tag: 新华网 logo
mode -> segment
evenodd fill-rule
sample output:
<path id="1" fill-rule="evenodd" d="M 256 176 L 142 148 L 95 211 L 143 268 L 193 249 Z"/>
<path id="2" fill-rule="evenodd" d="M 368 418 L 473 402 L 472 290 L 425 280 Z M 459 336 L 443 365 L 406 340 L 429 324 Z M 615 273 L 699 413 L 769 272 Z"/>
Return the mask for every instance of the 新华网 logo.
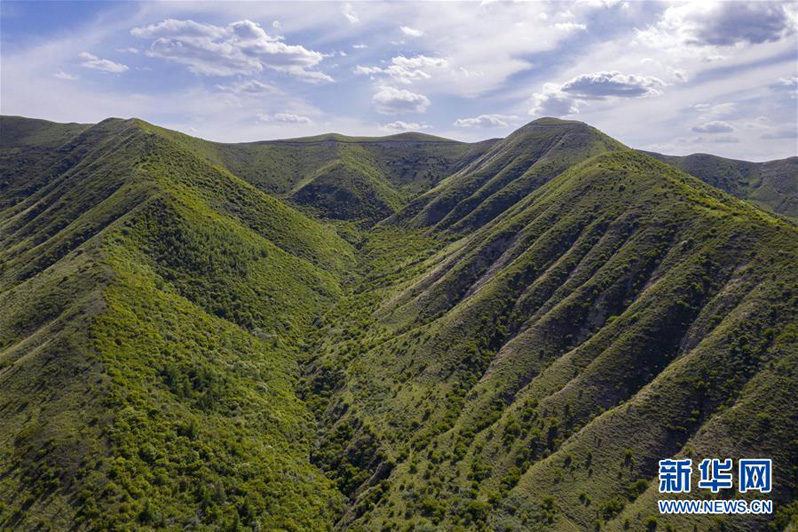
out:
<path id="1" fill-rule="evenodd" d="M 727 514 L 772 513 L 772 500 L 732 500 L 700 499 L 692 500 L 658 500 L 660 513 L 691 514 Z M 739 493 L 758 492 L 762 494 L 770 493 L 772 489 L 772 459 L 740 459 L 737 463 L 737 488 Z M 666 494 L 690 493 L 692 487 L 693 461 L 687 457 L 659 460 L 659 493 Z M 697 465 L 698 475 L 697 488 L 717 494 L 724 490 L 734 489 L 734 465 L 732 459 L 705 458 Z"/>

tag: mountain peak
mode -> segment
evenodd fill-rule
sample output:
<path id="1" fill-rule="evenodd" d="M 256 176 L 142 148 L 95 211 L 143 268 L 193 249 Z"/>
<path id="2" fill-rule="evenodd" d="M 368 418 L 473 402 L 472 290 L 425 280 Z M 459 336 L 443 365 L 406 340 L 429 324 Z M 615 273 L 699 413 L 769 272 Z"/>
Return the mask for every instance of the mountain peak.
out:
<path id="1" fill-rule="evenodd" d="M 587 126 L 587 124 L 583 122 L 575 120 L 567 120 L 559 118 L 553 117 L 540 117 L 528 123 L 523 127 L 534 125 L 542 126 L 549 125 L 580 125 Z"/>

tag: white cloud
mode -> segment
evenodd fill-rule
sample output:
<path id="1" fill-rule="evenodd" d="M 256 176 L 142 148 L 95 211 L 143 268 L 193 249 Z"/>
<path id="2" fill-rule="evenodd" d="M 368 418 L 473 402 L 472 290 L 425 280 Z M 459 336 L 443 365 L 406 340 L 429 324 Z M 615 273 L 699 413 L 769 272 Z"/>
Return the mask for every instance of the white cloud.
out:
<path id="1" fill-rule="evenodd" d="M 426 96 L 403 89 L 399 89 L 388 86 L 382 86 L 373 97 L 372 101 L 378 113 L 385 114 L 418 113 L 424 113 L 431 103 Z"/>
<path id="2" fill-rule="evenodd" d="M 688 81 L 689 79 L 687 72 L 684 70 L 671 67 L 668 67 L 668 71 L 670 72 L 674 79 L 678 81 L 683 83 Z"/>
<path id="3" fill-rule="evenodd" d="M 449 64 L 447 60 L 443 58 L 435 58 L 422 55 L 410 57 L 399 56 L 392 58 L 390 66 L 386 67 L 373 66 L 367 67 L 357 65 L 353 71 L 356 75 L 368 75 L 372 76 L 383 75 L 387 75 L 404 84 L 409 84 L 414 81 L 430 79 L 433 71 L 447 68 Z"/>
<path id="4" fill-rule="evenodd" d="M 141 51 L 137 48 L 133 47 L 126 47 L 124 48 L 120 48 L 116 49 L 117 52 L 124 53 L 137 54 Z"/>
<path id="5" fill-rule="evenodd" d="M 605 72 L 580 75 L 567 82 L 561 87 L 561 91 L 577 98 L 598 100 L 610 98 L 632 98 L 648 96 L 657 96 L 661 94 L 660 89 L 666 85 L 663 81 L 653 76 L 625 75 L 617 71 Z"/>
<path id="6" fill-rule="evenodd" d="M 84 60 L 81 64 L 81 66 L 92 69 L 113 73 L 122 73 L 128 71 L 129 67 L 123 64 L 106 59 L 102 59 L 88 52 L 83 52 L 78 55 Z"/>
<path id="7" fill-rule="evenodd" d="M 58 79 L 70 81 L 78 80 L 79 78 L 80 77 L 65 72 L 62 70 L 60 70 L 53 74 L 53 78 L 54 77 Z"/>
<path id="8" fill-rule="evenodd" d="M 511 122 L 519 118 L 515 116 L 496 114 L 484 114 L 476 117 L 457 119 L 453 125 L 457 127 L 472 128 L 508 127 Z"/>
<path id="9" fill-rule="evenodd" d="M 630 74 L 626 75 L 616 71 L 605 71 L 579 75 L 561 85 L 549 83 L 545 84 L 542 91 L 533 95 L 533 105 L 529 112 L 533 115 L 544 116 L 565 116 L 579 113 L 580 107 L 588 101 L 617 100 L 638 98 L 662 95 L 660 89 L 667 84 L 657 77 Z"/>
<path id="10" fill-rule="evenodd" d="M 782 93 L 788 93 L 792 99 L 798 98 L 798 76 L 790 76 L 788 77 L 782 77 L 778 79 L 777 83 L 770 86 L 771 89 Z"/>
<path id="11" fill-rule="evenodd" d="M 700 133 L 708 133 L 712 134 L 721 133 L 726 133 L 734 131 L 734 127 L 728 123 L 723 121 L 712 121 L 703 124 L 699 126 L 693 126 L 692 131 Z"/>
<path id="12" fill-rule="evenodd" d="M 659 48 L 674 48 L 686 45 L 701 46 L 728 46 L 758 44 L 777 41 L 796 32 L 795 16 L 787 3 L 767 2 L 730 2 L 693 2 L 674 4 L 668 7 L 655 25 L 638 32 L 638 37 L 646 43 Z"/>
<path id="13" fill-rule="evenodd" d="M 352 24 L 356 24 L 359 22 L 359 18 L 354 11 L 352 5 L 349 3 L 345 3 L 343 10 L 343 14 L 346 19 Z"/>
<path id="14" fill-rule="evenodd" d="M 352 47 L 354 49 L 367 49 L 368 47 L 368 45 L 364 44 L 353 44 Z"/>
<path id="15" fill-rule="evenodd" d="M 692 107 L 701 113 L 702 116 L 707 117 L 713 117 L 726 116 L 734 113 L 737 109 L 737 104 L 733 102 L 724 102 L 722 103 L 702 103 L 696 104 Z"/>
<path id="16" fill-rule="evenodd" d="M 258 95 L 272 95 L 282 93 L 277 88 L 272 85 L 255 80 L 247 80 L 227 85 L 216 85 L 216 88 L 221 91 L 242 95 L 249 95 L 253 96 Z"/>
<path id="17" fill-rule="evenodd" d="M 332 82 L 336 81 L 332 77 L 320 71 L 300 69 L 297 69 L 290 71 L 291 74 L 300 79 L 309 83 Z"/>
<path id="18" fill-rule="evenodd" d="M 276 114 L 257 114 L 256 116 L 259 122 L 266 123 L 275 123 L 290 124 L 309 125 L 314 122 L 309 117 L 288 113 L 278 113 Z"/>
<path id="19" fill-rule="evenodd" d="M 423 36 L 423 31 L 406 26 L 401 26 L 400 29 L 404 35 L 409 37 L 416 38 Z"/>
<path id="20" fill-rule="evenodd" d="M 320 52 L 309 50 L 300 45 L 290 45 L 275 37 L 270 36 L 256 23 L 249 20 L 242 20 L 223 27 L 187 20 L 167 19 L 160 23 L 144 27 L 138 27 L 131 30 L 132 35 L 139 38 L 155 39 L 150 46 L 149 55 L 174 61 L 185 65 L 196 74 L 224 76 L 256 73 L 268 68 L 288 73 L 307 81 L 332 81 L 331 77 L 321 72 L 309 70 L 320 63 L 324 56 Z"/>
<path id="21" fill-rule="evenodd" d="M 554 24 L 555 28 L 562 31 L 569 32 L 583 30 L 587 30 L 587 25 L 582 23 L 566 22 L 562 23 L 558 23 Z"/>
<path id="22" fill-rule="evenodd" d="M 413 131 L 418 131 L 423 129 L 427 129 L 431 127 L 427 124 L 415 122 L 394 121 L 390 123 L 381 125 L 380 128 L 387 131 L 396 131 L 400 132 Z"/>
<path id="23" fill-rule="evenodd" d="M 358 65 L 352 71 L 357 75 L 370 75 L 381 74 L 386 71 L 381 67 L 370 67 Z"/>
<path id="24" fill-rule="evenodd" d="M 533 105 L 529 112 L 530 115 L 560 117 L 579 113 L 579 101 L 562 92 L 559 85 L 548 83 L 544 85 L 542 92 L 533 95 Z"/>

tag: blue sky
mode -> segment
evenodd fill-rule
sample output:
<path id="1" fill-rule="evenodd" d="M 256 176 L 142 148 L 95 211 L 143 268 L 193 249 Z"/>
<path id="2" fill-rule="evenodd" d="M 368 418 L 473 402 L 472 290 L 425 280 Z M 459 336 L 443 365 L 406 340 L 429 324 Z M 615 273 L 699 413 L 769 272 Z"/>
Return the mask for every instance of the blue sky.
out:
<path id="1" fill-rule="evenodd" d="M 27 2 L 2 1 L 0 112 L 63 121 L 96 122 L 110 116 L 135 117 L 211 140 L 233 142 L 304 136 L 333 131 L 353 135 L 380 135 L 413 130 L 469 141 L 501 136 L 542 115 L 584 120 L 633 147 L 677 154 L 705 152 L 736 158 L 763 160 L 798 155 L 798 10 L 795 3 L 751 2 L 715 2 L 669 3 L 641 1 L 588 0 L 575 2 Z"/>

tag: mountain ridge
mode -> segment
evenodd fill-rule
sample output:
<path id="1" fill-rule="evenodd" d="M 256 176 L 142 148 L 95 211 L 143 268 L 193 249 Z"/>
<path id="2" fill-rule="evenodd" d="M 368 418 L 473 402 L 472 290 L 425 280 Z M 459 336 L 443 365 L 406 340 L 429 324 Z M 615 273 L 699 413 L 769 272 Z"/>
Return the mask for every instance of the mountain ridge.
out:
<path id="1" fill-rule="evenodd" d="M 332 133 L 306 137 L 235 143 L 225 143 L 203 140 L 173 131 L 161 130 L 174 138 L 190 139 L 194 150 L 270 194 L 290 195 L 296 191 L 296 183 L 335 159 L 334 153 L 314 155 L 311 159 L 321 158 L 307 166 L 299 166 L 297 175 L 288 183 L 279 183 L 265 175 L 262 166 L 266 163 L 272 173 L 279 173 L 268 160 L 269 155 L 258 153 L 262 149 L 316 146 L 353 145 L 430 145 L 449 146 L 457 151 L 449 154 L 430 152 L 426 159 L 403 164 L 418 164 L 427 165 L 436 158 L 442 157 L 434 174 L 413 185 L 418 176 L 397 178 L 379 161 L 380 171 L 400 196 L 415 195 L 435 187 L 444 177 L 473 163 L 505 139 L 488 139 L 470 143 L 439 137 L 421 132 L 407 132 L 379 137 L 355 137 Z M 798 159 L 793 157 L 758 163 L 725 158 L 709 154 L 693 154 L 685 156 L 674 156 L 639 150 L 644 153 L 677 167 L 696 177 L 743 199 L 748 199 L 769 210 L 792 217 L 798 216 Z M 535 119 L 513 132 L 518 135 L 530 129 L 552 127 L 589 127 L 584 122 L 546 117 Z M 39 119 L 0 115 L 0 124 L 27 121 L 43 130 L 57 123 Z M 91 126 L 87 124 L 61 124 L 64 136 L 61 141 Z M 287 154 L 276 157 L 290 165 L 295 165 L 296 155 Z M 134 120 L 147 124 L 141 119 L 110 118 L 106 120 Z M 496 198 L 499 203 L 509 201 L 500 194 Z M 508 192 L 511 197 L 523 192 Z M 735 176 L 722 176 L 723 171 Z"/>

